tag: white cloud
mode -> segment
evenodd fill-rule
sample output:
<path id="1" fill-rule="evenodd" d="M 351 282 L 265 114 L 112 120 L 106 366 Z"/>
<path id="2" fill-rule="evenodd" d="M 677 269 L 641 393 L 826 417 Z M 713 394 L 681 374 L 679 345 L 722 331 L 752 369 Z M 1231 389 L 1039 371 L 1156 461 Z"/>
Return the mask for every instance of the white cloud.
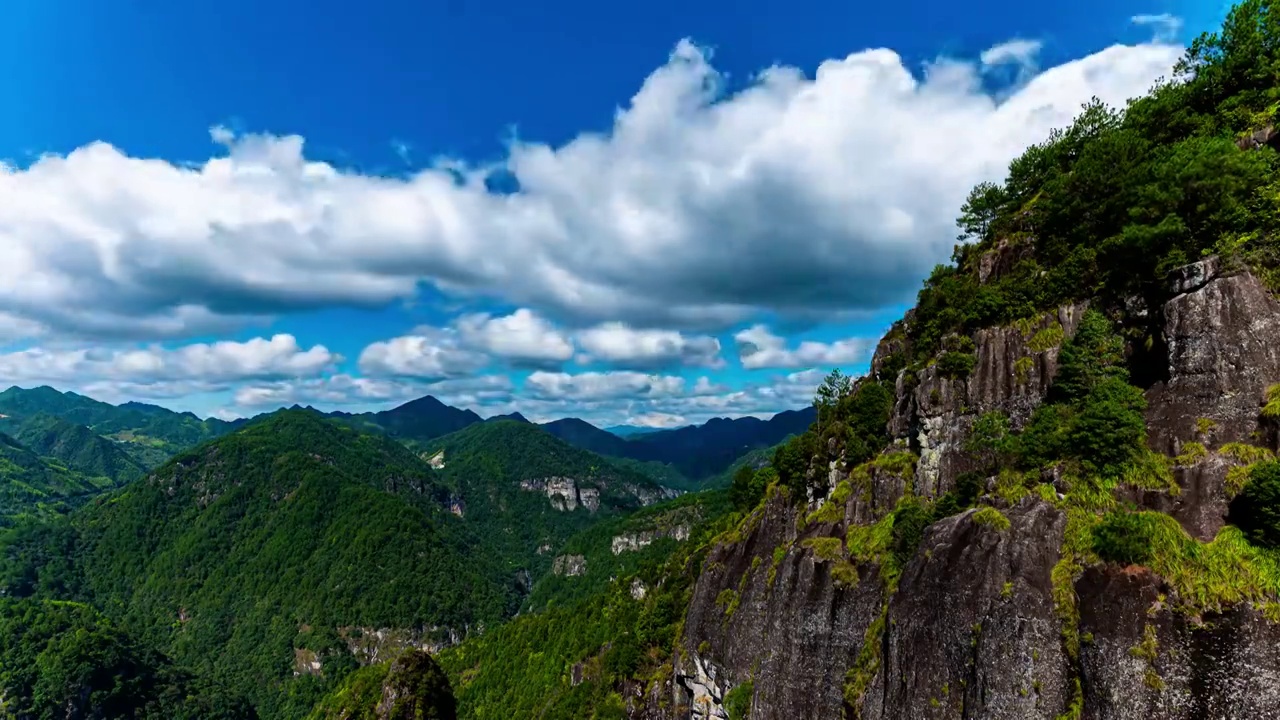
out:
<path id="1" fill-rule="evenodd" d="M 527 309 L 520 309 L 505 317 L 493 317 L 487 314 L 465 315 L 455 322 L 464 345 L 521 364 L 544 365 L 550 364 L 557 365 L 572 358 L 575 349 L 569 338 L 550 323 Z"/>
<path id="2" fill-rule="evenodd" d="M 874 348 L 875 340 L 870 338 L 851 338 L 828 343 L 805 341 L 792 349 L 787 348 L 787 339 L 773 334 L 764 325 L 756 325 L 737 333 L 734 337 L 743 367 L 747 369 L 780 368 L 795 368 L 821 366 L 825 367 L 849 365 L 863 362 Z"/>
<path id="3" fill-rule="evenodd" d="M 538 371 L 529 375 L 525 382 L 525 388 L 534 396 L 549 399 L 584 400 L 596 400 L 626 398 L 672 396 L 683 393 L 685 382 L 682 377 L 653 375 L 628 371 L 606 372 L 590 372 L 577 374 L 553 373 Z"/>
<path id="4" fill-rule="evenodd" d="M 1159 14 L 1143 14 L 1132 16 L 1131 22 L 1137 25 L 1151 28 L 1156 42 L 1172 42 L 1180 31 L 1183 25 L 1183 19 L 1168 13 Z"/>
<path id="5" fill-rule="evenodd" d="M 670 330 L 636 329 L 619 322 L 603 324 L 577 333 L 577 341 L 588 354 L 584 361 L 601 361 L 624 367 L 645 369 L 678 365 L 715 368 L 723 366 L 719 341 L 714 337 L 702 335 L 691 336 Z"/>
<path id="6" fill-rule="evenodd" d="M 506 375 L 496 375 L 429 382 L 417 382 L 413 380 L 358 377 L 345 374 L 336 374 L 328 377 L 247 385 L 236 390 L 234 401 L 238 407 L 256 410 L 270 409 L 295 405 L 370 406 L 402 403 L 429 394 L 447 403 L 462 407 L 481 407 L 487 404 L 511 399 L 513 385 Z"/>
<path id="7" fill-rule="evenodd" d="M 1039 53 L 1043 46 L 1042 41 L 1023 39 L 1015 39 L 995 45 L 981 53 L 980 60 L 983 65 L 989 67 L 1007 64 L 1011 64 L 1027 68 L 1032 68 L 1036 66 Z"/>
<path id="8" fill-rule="evenodd" d="M 825 62 L 811 79 L 795 68 L 771 67 L 750 87 L 722 97 L 723 78 L 694 45 L 681 41 L 667 63 L 650 74 L 608 134 L 583 134 L 562 147 L 516 142 L 504 165 L 522 189 L 516 194 L 490 193 L 483 184 L 488 168 L 434 168 L 405 179 L 368 176 L 306 159 L 298 136 L 238 136 L 219 128 L 212 136 L 230 152 L 195 166 L 131 157 L 103 142 L 39 159 L 28 167 L 0 167 L 0 312 L 58 334 L 159 338 L 207 332 L 283 313 L 333 305 L 372 306 L 413 297 L 423 281 L 452 294 L 481 294 L 580 324 L 623 321 L 640 326 L 721 328 L 766 311 L 785 316 L 875 308 L 909 298 L 928 269 L 951 252 L 956 211 L 975 182 L 1001 177 L 1010 159 L 1069 120 L 1092 95 L 1114 105 L 1146 91 L 1182 52 L 1170 44 L 1116 46 L 1031 76 L 1008 96 L 991 96 L 981 86 L 982 64 L 948 61 L 945 70 L 915 78 L 891 50 L 868 50 Z M 1014 57 L 1008 45 L 994 54 Z"/>
<path id="9" fill-rule="evenodd" d="M 343 359 L 320 344 L 304 350 L 292 335 L 278 334 L 269 339 L 256 338 L 243 342 L 225 341 L 168 348 L 153 346 L 137 349 L 56 349 L 34 348 L 0 355 L 0 384 L 45 382 L 96 390 L 114 395 L 127 388 L 141 394 L 160 397 L 171 397 L 194 392 L 205 392 L 220 385 L 254 379 L 282 379 L 317 376 L 332 368 Z"/>
<path id="10" fill-rule="evenodd" d="M 488 364 L 489 358 L 484 354 L 458 347 L 456 338 L 452 333 L 431 329 L 420 328 L 416 334 L 373 343 L 363 350 L 358 360 L 359 368 L 363 373 L 376 376 L 414 377 L 424 379 L 439 379 L 470 375 L 479 371 Z"/>

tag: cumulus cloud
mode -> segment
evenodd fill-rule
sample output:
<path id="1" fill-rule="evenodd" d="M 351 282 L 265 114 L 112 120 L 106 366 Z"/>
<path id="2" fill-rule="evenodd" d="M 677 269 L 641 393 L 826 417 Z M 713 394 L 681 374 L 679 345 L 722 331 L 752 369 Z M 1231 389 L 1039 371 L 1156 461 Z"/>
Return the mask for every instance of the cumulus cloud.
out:
<path id="1" fill-rule="evenodd" d="M 574 353 L 574 347 L 567 335 L 557 329 L 548 321 L 538 316 L 528 309 L 520 309 L 505 317 L 493 317 L 487 314 L 466 315 L 455 321 L 463 344 L 511 361 L 518 365 L 557 365 L 570 359 Z"/>
<path id="2" fill-rule="evenodd" d="M 304 350 L 292 335 L 278 334 L 269 339 L 256 338 L 243 342 L 224 341 L 207 344 L 192 344 L 171 349 L 158 346 L 135 349 L 74 349 L 66 350 L 35 348 L 0 355 L 0 384 L 54 383 L 116 394 L 128 388 L 146 395 L 170 397 L 193 392 L 204 392 L 229 383 L 249 380 L 299 378 L 317 376 L 332 368 L 343 359 L 320 344 Z"/>
<path id="3" fill-rule="evenodd" d="M 583 362 L 601 361 L 622 367 L 646 369 L 681 365 L 686 366 L 716 368 L 723 366 L 723 361 L 720 357 L 720 343 L 716 338 L 704 335 L 687 335 L 673 330 L 636 329 L 619 322 L 612 321 L 577 333 L 577 341 L 587 354 Z"/>
<path id="4" fill-rule="evenodd" d="M 874 347 L 875 340 L 870 338 L 851 338 L 828 343 L 804 341 L 794 348 L 788 348 L 786 339 L 772 333 L 764 325 L 755 325 L 737 333 L 734 337 L 742 366 L 748 369 L 779 368 L 795 368 L 819 366 L 826 367 L 848 365 L 862 362 Z"/>
<path id="5" fill-rule="evenodd" d="M 576 374 L 540 372 L 531 373 L 523 385 L 533 396 L 546 399 L 587 400 L 673 396 L 684 392 L 685 379 L 677 376 L 660 376 L 628 371 L 606 372 L 591 372 Z"/>
<path id="6" fill-rule="evenodd" d="M 420 328 L 415 334 L 372 343 L 363 350 L 358 360 L 360 370 L 364 373 L 375 376 L 390 376 L 413 377 L 424 379 L 441 379 L 471 375 L 485 367 L 490 361 L 485 354 L 458 347 L 456 336 L 450 332 L 429 328 Z"/>
<path id="7" fill-rule="evenodd" d="M 1142 14 L 1133 16 L 1130 22 L 1140 26 L 1148 27 L 1153 31 L 1155 42 L 1172 42 L 1180 31 L 1183 24 L 1182 18 L 1167 13 L 1159 14 Z"/>
<path id="8" fill-rule="evenodd" d="M 723 79 L 700 49 L 685 41 L 644 82 L 606 134 L 583 134 L 560 147 L 517 141 L 499 168 L 454 163 L 401 178 L 371 176 L 306 159 L 302 137 L 212 133 L 227 153 L 195 166 L 133 157 L 104 142 L 91 143 L 64 156 L 48 155 L 25 167 L 0 165 L 0 313 L 51 333 L 156 339 L 210 332 L 282 313 L 337 305 L 366 307 L 412 298 L 423 282 L 455 295 L 491 296 L 581 325 L 621 321 L 645 327 L 721 329 L 766 311 L 785 316 L 875 308 L 910 297 L 923 274 L 951 251 L 956 211 L 974 183 L 999 177 L 1021 149 L 1068 122 L 1090 96 L 1115 105 L 1143 92 L 1175 62 L 1181 49 L 1161 42 L 1111 48 L 1040 72 L 1007 95 L 993 96 L 982 88 L 982 59 L 915 77 L 892 50 L 866 50 L 823 63 L 812 78 L 794 67 L 770 67 L 750 86 L 725 96 Z M 519 192 L 491 193 L 483 180 L 495 169 L 509 174 Z M 989 51 L 985 60 L 1026 57 L 1028 46 L 1004 45 Z"/>

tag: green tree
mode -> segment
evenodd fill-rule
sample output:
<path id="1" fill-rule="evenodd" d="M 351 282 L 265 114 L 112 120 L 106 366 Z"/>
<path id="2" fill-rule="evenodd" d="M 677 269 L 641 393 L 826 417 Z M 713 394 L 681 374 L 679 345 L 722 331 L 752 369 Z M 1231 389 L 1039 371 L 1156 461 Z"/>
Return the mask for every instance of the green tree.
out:
<path id="1" fill-rule="evenodd" d="M 1228 520 L 1240 528 L 1252 544 L 1262 547 L 1273 548 L 1280 547 L 1280 461 L 1268 460 L 1254 466 L 1243 489 L 1230 505 Z"/>

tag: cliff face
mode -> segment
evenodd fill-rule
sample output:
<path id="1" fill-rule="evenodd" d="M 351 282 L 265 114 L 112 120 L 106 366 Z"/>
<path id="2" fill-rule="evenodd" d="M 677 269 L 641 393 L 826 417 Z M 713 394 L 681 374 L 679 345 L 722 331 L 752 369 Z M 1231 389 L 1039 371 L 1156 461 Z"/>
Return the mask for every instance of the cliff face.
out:
<path id="1" fill-rule="evenodd" d="M 955 487 L 958 476 L 980 466 L 963 448 L 975 418 L 991 410 L 1002 411 L 1017 431 L 1044 400 L 1058 371 L 1059 348 L 1076 333 L 1086 305 L 1077 303 L 1024 324 L 980 330 L 972 337 L 975 362 L 967 377 L 944 377 L 936 365 L 898 375 L 889 431 L 893 461 L 846 469 L 839 460 L 816 469 L 837 501 L 824 506 L 821 493 L 798 506 L 780 493 L 771 496 L 737 531 L 712 550 L 697 582 L 669 682 L 633 699 L 633 718 L 729 718 L 729 707 L 749 696 L 750 718 L 1010 718 L 1265 718 L 1280 708 L 1280 626 L 1269 622 L 1260 608 L 1247 602 L 1189 611 L 1174 585 L 1143 567 L 1073 562 L 1068 515 L 1056 482 L 1013 502 L 988 493 L 983 507 L 933 521 L 910 556 L 894 562 L 886 545 L 884 519 L 906 493 L 933 500 Z M 1175 272 L 1167 302 L 1147 316 L 1157 333 L 1148 347 L 1147 428 L 1150 449 L 1169 457 L 1178 491 L 1119 487 L 1116 498 L 1171 515 L 1197 540 L 1211 541 L 1224 525 L 1233 460 L 1227 443 L 1246 443 L 1275 451 L 1278 438 L 1259 417 L 1264 392 L 1280 380 L 1280 305 L 1254 275 L 1211 258 Z M 883 341 L 872 364 L 873 372 L 904 343 L 901 325 Z M 999 274 L 997 257 L 984 264 L 988 275 Z"/>

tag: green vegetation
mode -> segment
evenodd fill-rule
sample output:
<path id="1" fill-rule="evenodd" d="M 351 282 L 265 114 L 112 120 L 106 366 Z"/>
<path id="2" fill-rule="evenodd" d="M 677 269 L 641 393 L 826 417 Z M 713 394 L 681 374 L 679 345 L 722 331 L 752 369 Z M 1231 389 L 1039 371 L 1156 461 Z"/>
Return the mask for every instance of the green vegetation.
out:
<path id="1" fill-rule="evenodd" d="M 1229 519 L 1240 528 L 1251 543 L 1264 548 L 1280 548 L 1280 461 L 1270 459 L 1254 463 L 1249 474 L 1249 479 L 1231 505 Z"/>
<path id="2" fill-rule="evenodd" d="M 0 529 L 14 525 L 25 519 L 53 518 L 70 510 L 113 486 L 112 481 L 104 477 L 90 477 L 71 469 L 54 459 L 41 457 L 9 436 L 0 433 Z"/>
<path id="3" fill-rule="evenodd" d="M 1 543 L 0 583 L 10 594 L 85 600 L 142 634 L 139 638 L 205 677 L 248 694 L 264 717 L 298 717 L 356 665 L 345 640 L 358 628 L 458 628 L 495 623 L 516 609 L 515 577 L 502 567 L 502 558 L 472 551 L 480 544 L 461 522 L 441 509 L 451 490 L 419 459 L 396 442 L 345 428 L 309 411 L 286 410 L 174 459 L 148 479 L 108 498 L 95 501 L 63 523 L 21 528 Z M 292 673 L 296 649 L 308 650 L 322 661 L 323 676 Z"/>
<path id="4" fill-rule="evenodd" d="M 481 720 L 503 720 L 514 717 L 581 718 L 624 718 L 616 684 L 627 679 L 648 686 L 663 679 L 671 671 L 668 663 L 676 643 L 693 586 L 708 551 L 717 538 L 740 521 L 740 516 L 729 515 L 707 524 L 665 558 L 652 558 L 632 576 L 620 576 L 607 589 L 571 606 L 554 606 L 543 612 L 519 616 L 504 625 L 442 652 L 437 658 L 452 680 L 461 716 Z M 639 600 L 629 591 L 635 579 L 650 589 Z M 575 685 L 572 680 L 575 674 L 582 680 Z"/>
<path id="5" fill-rule="evenodd" d="M 133 718 L 140 720 L 247 720 L 257 717 L 244 701 L 219 692 L 203 684 L 159 654 L 145 648 L 88 606 L 75 603 L 0 599 L 0 698 L 6 698 L 0 707 L 5 717 L 32 718 L 78 717 Z"/>
<path id="6" fill-rule="evenodd" d="M 156 467 L 174 455 L 232 430 L 238 425 L 215 419 L 202 420 L 190 413 L 178 413 L 153 405 L 131 403 L 115 406 L 70 392 L 61 392 L 48 387 L 29 389 L 13 387 L 0 393 L 0 413 L 7 416 L 3 430 L 22 434 L 21 428 L 31 422 L 42 422 L 39 416 L 53 416 L 73 426 L 83 426 L 98 435 L 118 442 L 121 449 L 144 468 Z M 118 477 L 105 472 L 108 477 Z"/>
<path id="7" fill-rule="evenodd" d="M 540 547 L 559 548 L 571 537 L 596 522 L 629 513 L 663 497 L 663 491 L 647 475 L 596 454 L 571 446 L 533 424 L 509 420 L 478 423 L 427 444 L 427 456 L 444 451 L 444 467 L 437 473 L 443 484 L 465 502 L 464 517 L 480 538 L 480 554 L 502 560 L 511 574 L 526 569 L 535 579 L 549 570 L 554 554 L 537 552 Z M 536 489 L 538 482 L 558 481 L 563 485 L 570 479 L 580 496 L 572 499 L 574 509 L 568 510 L 570 500 L 556 496 L 564 510 L 556 510 L 545 489 Z M 584 499 L 589 492 L 598 493 L 598 507 L 593 510 Z M 535 489 L 522 489 L 522 483 L 534 483 Z"/>
<path id="8" fill-rule="evenodd" d="M 457 716 L 456 702 L 447 677 L 430 655 L 420 651 L 411 651 L 392 662 L 368 666 L 351 673 L 340 687 L 324 698 L 310 715 L 307 720 L 455 720 Z M 379 708 L 384 698 L 391 701 Z"/>
<path id="9" fill-rule="evenodd" d="M 751 679 L 732 688 L 724 697 L 723 706 L 729 720 L 748 720 L 754 688 Z"/>
<path id="10" fill-rule="evenodd" d="M 696 537 L 706 528 L 719 523 L 731 511 L 725 490 L 687 494 L 676 499 L 648 507 L 626 516 L 599 521 L 573 536 L 561 546 L 553 551 L 555 555 L 571 554 L 584 556 L 586 563 L 586 574 L 573 577 L 546 574 L 536 581 L 523 609 L 532 610 L 553 607 L 570 607 L 604 591 L 615 578 L 634 575 L 643 567 L 657 563 L 677 551 L 683 541 L 679 537 Z M 615 538 L 650 541 L 647 546 L 614 553 L 613 543 Z"/>
<path id="11" fill-rule="evenodd" d="M 986 506 L 977 510 L 971 518 L 973 522 L 981 526 L 1000 532 L 1007 530 L 1010 526 L 1010 521 L 998 510 L 990 506 Z"/>

